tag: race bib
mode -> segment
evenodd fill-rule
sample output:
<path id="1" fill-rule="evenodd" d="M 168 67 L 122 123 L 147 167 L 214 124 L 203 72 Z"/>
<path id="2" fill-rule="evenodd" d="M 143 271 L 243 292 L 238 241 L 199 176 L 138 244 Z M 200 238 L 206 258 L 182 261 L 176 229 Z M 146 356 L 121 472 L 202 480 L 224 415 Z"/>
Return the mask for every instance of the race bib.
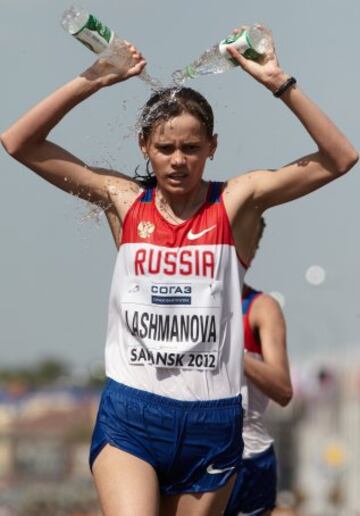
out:
<path id="1" fill-rule="evenodd" d="M 198 369 L 216 369 L 218 365 L 222 290 L 222 282 L 193 278 L 189 282 L 161 281 L 155 281 L 148 278 L 128 277 L 122 286 L 121 299 L 121 312 L 122 322 L 125 328 L 127 355 L 128 363 L 132 365 L 140 365 L 149 364 L 156 367 Z"/>

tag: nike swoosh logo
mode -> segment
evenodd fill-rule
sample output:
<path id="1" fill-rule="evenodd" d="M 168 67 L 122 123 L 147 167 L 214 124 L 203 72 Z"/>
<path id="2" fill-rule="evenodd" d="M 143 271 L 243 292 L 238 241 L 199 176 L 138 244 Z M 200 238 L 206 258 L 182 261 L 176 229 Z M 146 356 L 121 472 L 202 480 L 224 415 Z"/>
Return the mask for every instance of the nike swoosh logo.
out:
<path id="1" fill-rule="evenodd" d="M 223 468 L 224 469 L 219 469 L 215 468 L 213 464 L 210 464 L 207 468 L 207 473 L 212 474 L 218 474 L 235 469 L 235 466 L 231 467 Z"/>
<path id="2" fill-rule="evenodd" d="M 198 239 L 207 233 L 213 230 L 216 226 L 216 224 L 208 228 L 207 228 L 202 231 L 198 233 L 193 233 L 192 230 L 189 231 L 187 237 L 190 240 L 194 240 Z"/>
<path id="3" fill-rule="evenodd" d="M 249 513 L 238 513 L 242 516 L 254 516 L 259 515 L 262 511 L 266 510 L 265 507 L 263 507 L 261 508 L 256 510 Z"/>

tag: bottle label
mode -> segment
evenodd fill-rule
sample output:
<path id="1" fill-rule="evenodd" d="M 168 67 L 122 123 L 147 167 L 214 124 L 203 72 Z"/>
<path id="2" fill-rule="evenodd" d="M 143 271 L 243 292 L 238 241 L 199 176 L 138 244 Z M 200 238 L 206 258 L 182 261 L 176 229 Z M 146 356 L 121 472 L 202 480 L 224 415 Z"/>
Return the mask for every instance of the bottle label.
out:
<path id="1" fill-rule="evenodd" d="M 230 55 L 226 50 L 229 45 L 237 49 L 245 58 L 255 60 L 259 58 L 260 54 L 252 47 L 251 42 L 248 36 L 248 32 L 245 30 L 238 33 L 233 33 L 225 39 L 219 43 L 219 49 L 220 53 L 231 61 L 235 64 L 239 64 L 231 58 Z"/>
<path id="2" fill-rule="evenodd" d="M 87 20 L 85 25 L 79 31 L 73 35 L 87 47 L 91 50 L 96 53 L 100 53 L 104 51 L 108 46 L 112 40 L 114 36 L 114 32 L 100 21 L 94 16 L 90 14 Z"/>

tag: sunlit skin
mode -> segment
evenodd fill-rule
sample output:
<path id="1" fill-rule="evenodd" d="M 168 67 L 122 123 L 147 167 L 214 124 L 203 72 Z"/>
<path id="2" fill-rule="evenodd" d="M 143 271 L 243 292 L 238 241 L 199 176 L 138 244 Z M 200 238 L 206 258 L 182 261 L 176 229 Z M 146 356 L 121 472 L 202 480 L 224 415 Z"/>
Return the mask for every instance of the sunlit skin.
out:
<path id="1" fill-rule="evenodd" d="M 140 144 L 142 152 L 149 158 L 158 182 L 158 189 L 173 208 L 174 212 L 181 212 L 201 194 L 202 177 L 207 159 L 214 155 L 217 144 L 217 136 L 208 137 L 204 128 L 199 119 L 188 113 L 184 113 L 171 119 L 160 122 L 155 127 L 146 141 L 140 136 Z"/>

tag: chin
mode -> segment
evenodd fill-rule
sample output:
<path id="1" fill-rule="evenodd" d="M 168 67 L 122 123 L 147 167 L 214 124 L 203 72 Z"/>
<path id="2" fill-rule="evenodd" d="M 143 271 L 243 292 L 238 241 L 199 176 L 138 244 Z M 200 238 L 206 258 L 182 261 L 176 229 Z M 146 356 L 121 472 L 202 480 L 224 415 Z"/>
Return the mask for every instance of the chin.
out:
<path id="1" fill-rule="evenodd" d="M 191 192 L 200 187 L 202 180 L 201 178 L 198 183 L 194 183 L 194 181 L 189 178 L 184 179 L 179 181 L 165 180 L 157 183 L 161 188 L 170 193 L 177 194 L 187 194 Z"/>
<path id="2" fill-rule="evenodd" d="M 171 194 L 182 195 L 188 194 L 194 190 L 194 186 L 184 183 L 176 185 L 167 183 L 163 185 L 160 186 L 164 189 L 164 190 Z"/>

